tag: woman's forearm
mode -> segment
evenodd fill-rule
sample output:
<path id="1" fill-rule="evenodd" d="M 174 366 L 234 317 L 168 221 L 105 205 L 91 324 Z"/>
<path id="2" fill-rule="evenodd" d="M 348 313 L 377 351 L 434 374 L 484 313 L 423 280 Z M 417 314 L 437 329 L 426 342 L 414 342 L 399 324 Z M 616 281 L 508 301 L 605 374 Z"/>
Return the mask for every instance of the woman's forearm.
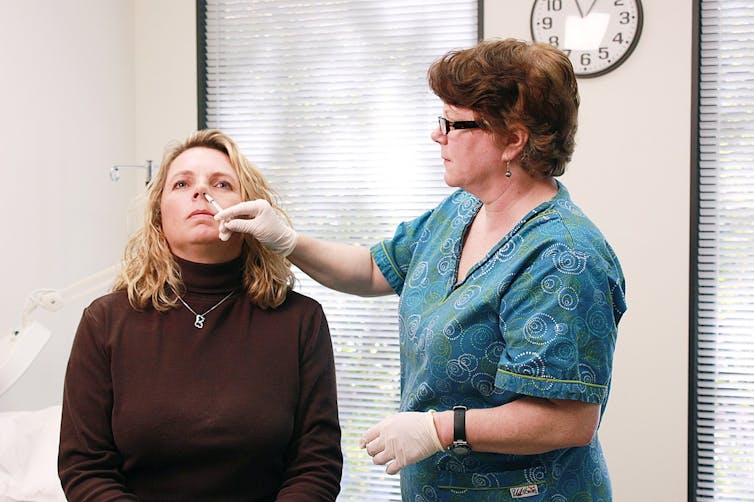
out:
<path id="1" fill-rule="evenodd" d="M 556 400 L 526 397 L 498 407 L 485 409 L 471 409 L 466 412 L 466 434 L 467 440 L 475 451 L 524 455 L 537 454 L 561 448 L 582 446 L 590 442 L 596 431 L 600 415 L 600 405 L 568 400 Z M 435 414 L 435 423 L 441 443 L 445 447 L 450 446 L 453 440 L 453 410 Z"/>
<path id="2" fill-rule="evenodd" d="M 361 296 L 378 296 L 392 293 L 392 290 L 375 264 L 368 249 L 364 247 L 321 241 L 305 235 L 299 234 L 296 246 L 288 258 L 298 267 L 308 275 L 321 284 L 335 290 Z"/>

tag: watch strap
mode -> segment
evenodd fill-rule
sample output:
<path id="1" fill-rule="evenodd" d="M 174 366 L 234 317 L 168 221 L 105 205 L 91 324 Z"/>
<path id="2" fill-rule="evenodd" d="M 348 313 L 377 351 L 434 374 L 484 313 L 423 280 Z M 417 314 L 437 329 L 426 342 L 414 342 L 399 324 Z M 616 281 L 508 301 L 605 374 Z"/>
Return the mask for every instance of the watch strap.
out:
<path id="1" fill-rule="evenodd" d="M 467 409 L 465 406 L 454 406 L 453 410 L 454 412 L 454 432 L 453 439 L 454 443 L 460 441 L 465 442 L 466 440 L 465 416 Z"/>

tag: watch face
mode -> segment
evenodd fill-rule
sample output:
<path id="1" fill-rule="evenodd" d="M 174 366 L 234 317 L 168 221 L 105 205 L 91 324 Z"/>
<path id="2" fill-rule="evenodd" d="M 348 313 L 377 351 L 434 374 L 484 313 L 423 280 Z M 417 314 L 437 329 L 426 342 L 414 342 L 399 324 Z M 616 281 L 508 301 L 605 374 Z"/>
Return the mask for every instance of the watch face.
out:
<path id="1" fill-rule="evenodd" d="M 640 0 L 534 0 L 531 13 L 531 29 L 532 37 L 535 41 L 548 43 L 563 50 L 568 56 L 578 77 L 594 77 L 608 72 L 617 67 L 626 60 L 636 46 L 642 29 L 643 13 Z"/>

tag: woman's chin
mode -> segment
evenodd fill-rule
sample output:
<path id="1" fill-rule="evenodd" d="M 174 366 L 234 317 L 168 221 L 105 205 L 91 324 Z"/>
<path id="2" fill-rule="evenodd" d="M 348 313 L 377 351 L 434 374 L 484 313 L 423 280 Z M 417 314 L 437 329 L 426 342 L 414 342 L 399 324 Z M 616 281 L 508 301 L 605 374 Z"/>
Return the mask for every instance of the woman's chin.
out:
<path id="1" fill-rule="evenodd" d="M 460 186 L 459 181 L 454 177 L 446 171 L 444 175 L 444 182 L 445 182 L 447 186 L 456 188 Z"/>

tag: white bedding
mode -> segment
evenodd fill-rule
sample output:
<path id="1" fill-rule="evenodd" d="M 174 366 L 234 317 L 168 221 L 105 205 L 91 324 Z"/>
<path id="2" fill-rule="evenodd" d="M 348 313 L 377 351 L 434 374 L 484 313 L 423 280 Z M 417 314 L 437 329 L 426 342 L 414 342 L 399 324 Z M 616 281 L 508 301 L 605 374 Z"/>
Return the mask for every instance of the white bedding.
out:
<path id="1" fill-rule="evenodd" d="M 57 474 L 57 458 L 60 426 L 61 406 L 57 405 L 37 411 L 0 412 L 0 502 L 32 501 L 40 502 L 66 501 Z"/>

